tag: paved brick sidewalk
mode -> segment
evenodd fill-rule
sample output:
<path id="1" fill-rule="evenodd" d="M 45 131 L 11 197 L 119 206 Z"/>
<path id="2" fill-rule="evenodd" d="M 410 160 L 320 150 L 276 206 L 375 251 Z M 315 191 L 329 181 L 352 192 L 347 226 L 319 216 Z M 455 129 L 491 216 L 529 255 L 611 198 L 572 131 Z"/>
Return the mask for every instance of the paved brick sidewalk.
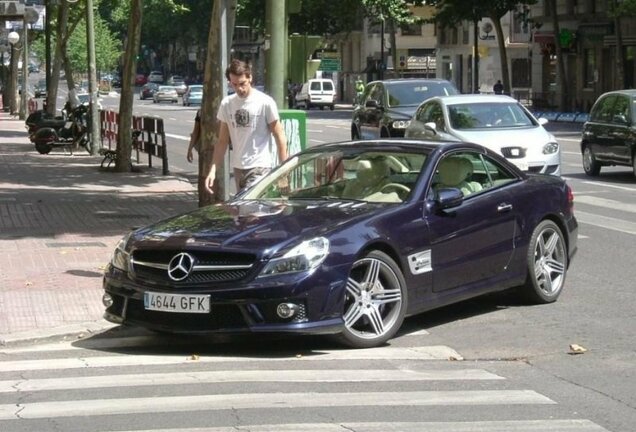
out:
<path id="1" fill-rule="evenodd" d="M 23 122 L 0 112 L 0 345 L 85 330 L 91 331 L 110 326 L 102 318 L 101 290 L 102 273 L 116 243 L 128 230 L 197 207 L 196 187 L 183 178 L 175 176 L 162 176 L 160 168 L 141 167 L 140 173 L 116 173 L 99 168 L 101 157 L 91 156 L 81 150 L 72 155 L 56 148 L 48 155 L 39 155 L 28 139 Z"/>

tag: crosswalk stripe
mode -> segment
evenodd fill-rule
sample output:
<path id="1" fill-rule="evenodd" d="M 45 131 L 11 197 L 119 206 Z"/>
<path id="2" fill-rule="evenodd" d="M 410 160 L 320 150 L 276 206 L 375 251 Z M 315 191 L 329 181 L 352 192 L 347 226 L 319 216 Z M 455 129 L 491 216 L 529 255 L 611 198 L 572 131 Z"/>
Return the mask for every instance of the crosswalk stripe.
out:
<path id="1" fill-rule="evenodd" d="M 602 207 L 607 208 L 614 210 L 623 211 L 632 213 L 636 213 L 636 204 L 627 203 L 595 196 L 587 195 L 578 195 L 578 193 L 575 197 L 575 205 L 580 203 L 589 205 Z M 576 215 L 576 209 L 575 212 Z"/>
<path id="2" fill-rule="evenodd" d="M 594 214 L 576 210 L 575 213 L 578 222 L 592 225 L 620 232 L 636 235 L 636 223 L 631 222 L 620 219 L 604 216 Z"/>
<path id="3" fill-rule="evenodd" d="M 532 390 L 476 390 L 472 391 L 437 391 L 391 392 L 311 393 L 271 393 L 225 394 L 183 396 L 105 399 L 25 403 L 0 405 L 0 420 L 70 417 L 97 415 L 117 415 L 138 413 L 231 410 L 252 409 L 337 407 L 406 406 L 510 405 L 529 404 L 556 404 L 550 399 Z"/>
<path id="4" fill-rule="evenodd" d="M 341 432 L 345 431 L 368 432 L 512 432 L 607 432 L 607 430 L 587 420 L 573 419 L 560 419 L 556 420 L 523 420 L 501 421 L 449 422 L 338 422 L 338 424 L 316 423 L 262 425 L 243 425 L 239 427 L 216 427 L 169 429 L 135 430 L 123 431 L 120 432 L 236 432 L 241 430 L 253 432 Z"/>
<path id="5" fill-rule="evenodd" d="M 261 355 L 255 356 L 211 356 L 199 355 L 194 359 L 185 355 L 165 355 L 104 356 L 73 358 L 65 358 L 38 360 L 21 360 L 0 362 L 0 372 L 10 372 L 34 370 L 50 370 L 130 366 L 159 365 L 194 363 L 212 363 L 227 362 L 232 363 L 254 361 L 270 361 L 361 360 L 446 360 L 450 358 L 461 359 L 460 355 L 454 350 L 445 346 L 425 346 L 421 347 L 401 348 L 385 347 L 363 350 L 324 351 L 304 353 L 300 355 L 291 354 L 286 357 L 279 356 L 268 358 Z"/>
<path id="6" fill-rule="evenodd" d="M 441 370 L 362 370 L 358 369 L 348 370 L 329 370 L 289 370 L 282 372 L 278 370 L 194 371 L 182 372 L 110 375 L 106 376 L 70 377 L 43 379 L 28 379 L 0 381 L 0 393 L 9 393 L 96 388 L 115 388 L 151 385 L 179 385 L 209 383 L 248 382 L 297 382 L 318 383 L 357 382 L 418 381 L 479 380 L 500 380 L 504 378 L 481 369 Z"/>

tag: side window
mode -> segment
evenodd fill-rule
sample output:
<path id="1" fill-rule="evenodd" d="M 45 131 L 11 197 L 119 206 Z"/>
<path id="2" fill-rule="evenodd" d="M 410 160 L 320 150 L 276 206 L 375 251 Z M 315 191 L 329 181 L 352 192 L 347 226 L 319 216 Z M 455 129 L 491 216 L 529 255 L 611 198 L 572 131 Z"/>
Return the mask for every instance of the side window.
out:
<path id="1" fill-rule="evenodd" d="M 598 101 L 593 108 L 590 117 L 591 121 L 604 122 L 610 122 L 612 114 L 614 104 L 616 100 L 616 95 L 610 95 Z"/>
<path id="2" fill-rule="evenodd" d="M 430 118 L 430 113 L 432 108 L 432 104 L 431 102 L 423 104 L 420 108 L 419 107 L 416 114 L 416 118 L 419 122 L 426 123 L 431 121 Z"/>
<path id="3" fill-rule="evenodd" d="M 383 90 L 383 86 L 380 84 L 376 84 L 372 89 L 369 96 L 369 99 L 376 100 L 380 106 L 384 104 Z"/>
<path id="4" fill-rule="evenodd" d="M 442 107 L 437 103 L 432 103 L 430 114 L 431 121 L 435 122 L 438 131 L 446 131 L 445 122 Z"/>
<path id="5" fill-rule="evenodd" d="M 626 125 L 630 123 L 630 100 L 628 97 L 620 95 L 621 96 L 617 96 L 612 115 L 611 122 L 617 124 L 622 125 Z"/>
<path id="6" fill-rule="evenodd" d="M 479 155 L 480 159 L 480 162 L 475 164 L 475 175 L 479 177 L 479 181 L 482 183 L 483 189 L 487 189 L 500 186 L 506 184 L 511 183 L 517 180 L 517 176 L 512 173 L 498 163 L 496 161 L 485 155 Z"/>
<path id="7" fill-rule="evenodd" d="M 437 167 L 433 184 L 433 190 L 436 191 L 442 188 L 456 188 L 462 191 L 465 197 L 479 192 L 491 184 L 488 175 L 485 171 L 480 153 L 466 151 L 464 152 L 453 153 L 446 156 L 441 160 Z"/>

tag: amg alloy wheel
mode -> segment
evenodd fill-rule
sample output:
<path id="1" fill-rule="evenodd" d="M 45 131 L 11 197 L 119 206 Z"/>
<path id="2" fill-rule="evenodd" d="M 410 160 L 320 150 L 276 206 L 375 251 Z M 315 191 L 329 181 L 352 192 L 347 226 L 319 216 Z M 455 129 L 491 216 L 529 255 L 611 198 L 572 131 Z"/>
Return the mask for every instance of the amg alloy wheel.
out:
<path id="1" fill-rule="evenodd" d="M 378 251 L 372 251 L 364 257 L 356 261 L 353 266 L 346 287 L 344 313 L 345 329 L 339 338 L 346 344 L 355 348 L 367 348 L 377 346 L 385 342 L 395 334 L 403 322 L 407 305 L 407 296 L 406 285 L 402 274 L 396 263 L 385 253 Z"/>
<path id="2" fill-rule="evenodd" d="M 568 259 L 566 245 L 562 232 L 556 224 L 549 220 L 544 220 L 535 228 L 530 241 L 527 255 L 528 275 L 523 290 L 526 298 L 536 303 L 550 303 L 556 301 L 560 294 L 565 282 Z"/>

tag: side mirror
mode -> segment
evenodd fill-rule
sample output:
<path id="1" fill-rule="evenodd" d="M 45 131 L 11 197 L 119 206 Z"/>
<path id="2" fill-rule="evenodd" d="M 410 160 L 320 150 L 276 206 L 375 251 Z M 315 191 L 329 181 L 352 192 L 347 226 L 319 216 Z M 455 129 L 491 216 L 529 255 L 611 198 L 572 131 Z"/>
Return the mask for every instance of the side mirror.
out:
<path id="1" fill-rule="evenodd" d="M 457 188 L 442 188 L 437 191 L 437 195 L 435 198 L 435 207 L 437 210 L 441 210 L 453 208 L 457 207 L 463 203 L 464 196 L 461 190 Z"/>
<path id="2" fill-rule="evenodd" d="M 539 125 L 543 126 L 550 122 L 549 121 L 549 120 L 543 117 L 540 117 L 538 120 Z"/>
<path id="3" fill-rule="evenodd" d="M 437 126 L 435 122 L 428 122 L 424 124 L 424 128 L 426 132 L 432 133 L 433 135 L 437 135 Z"/>
<path id="4" fill-rule="evenodd" d="M 380 106 L 378 103 L 378 101 L 373 99 L 368 99 L 365 104 L 365 107 L 368 108 L 379 108 Z"/>

